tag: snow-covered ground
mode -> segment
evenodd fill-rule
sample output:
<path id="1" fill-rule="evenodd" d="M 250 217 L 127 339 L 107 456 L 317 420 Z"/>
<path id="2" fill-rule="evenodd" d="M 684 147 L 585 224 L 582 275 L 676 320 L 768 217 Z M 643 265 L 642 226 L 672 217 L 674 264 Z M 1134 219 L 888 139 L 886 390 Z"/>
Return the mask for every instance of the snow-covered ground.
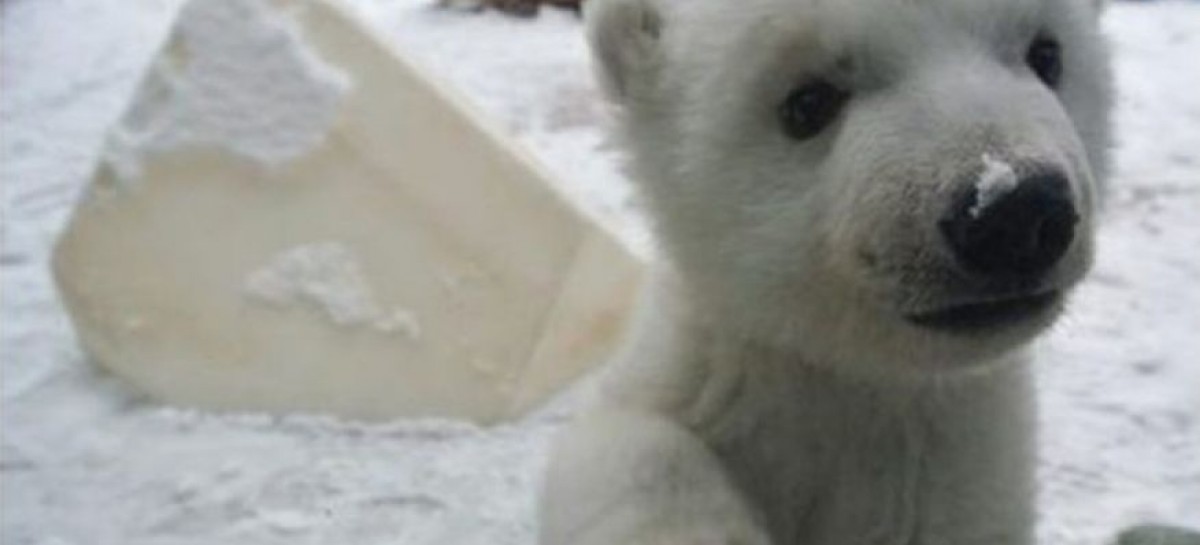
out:
<path id="1" fill-rule="evenodd" d="M 349 423 L 313 416 L 218 415 L 168 408 L 146 401 L 90 368 L 75 342 L 46 270 L 48 252 L 89 172 L 107 125 L 119 115 L 178 6 L 178 0 L 3 0 L 0 79 L 0 177 L 3 219 L 0 243 L 0 356 L 2 363 L 0 541 L 7 545 L 126 545 L 305 544 L 482 545 L 533 544 L 534 500 L 547 439 L 577 403 L 571 394 L 523 421 L 487 430 L 452 422 Z M 1105 18 L 1117 52 L 1119 97 L 1117 169 L 1095 274 L 1077 296 L 1070 316 L 1039 346 L 1043 423 L 1041 543 L 1052 545 L 1100 545 L 1121 526 L 1152 519 L 1200 527 L 1200 125 L 1200 3 L 1115 3 Z M 363 12 L 406 49 L 443 74 L 561 175 L 563 191 L 639 245 L 647 239 L 601 127 L 604 115 L 590 80 L 576 18 L 552 11 L 536 22 L 429 10 L 432 0 L 355 0 Z"/>

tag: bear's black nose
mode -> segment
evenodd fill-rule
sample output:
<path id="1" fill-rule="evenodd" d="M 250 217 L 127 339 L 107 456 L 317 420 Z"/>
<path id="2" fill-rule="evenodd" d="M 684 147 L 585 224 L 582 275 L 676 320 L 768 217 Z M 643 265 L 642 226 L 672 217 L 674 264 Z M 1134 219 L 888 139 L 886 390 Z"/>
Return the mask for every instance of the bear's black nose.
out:
<path id="1" fill-rule="evenodd" d="M 981 187 L 975 187 L 957 199 L 939 225 L 942 233 L 962 267 L 971 273 L 995 277 L 1033 277 L 1048 271 L 1065 253 L 1072 241 L 1078 216 L 1072 201 L 1067 180 L 1062 174 L 1038 174 L 1015 181 L 1015 186 L 998 189 L 990 188 L 991 195 Z"/>

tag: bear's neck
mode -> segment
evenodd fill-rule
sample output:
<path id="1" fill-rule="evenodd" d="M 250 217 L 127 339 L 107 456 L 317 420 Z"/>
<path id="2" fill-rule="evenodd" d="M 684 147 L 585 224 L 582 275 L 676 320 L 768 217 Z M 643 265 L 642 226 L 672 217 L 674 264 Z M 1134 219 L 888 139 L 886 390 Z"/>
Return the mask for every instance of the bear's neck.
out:
<path id="1" fill-rule="evenodd" d="M 768 511 L 763 514 L 775 535 L 795 537 L 801 526 L 837 533 L 853 531 L 854 526 L 873 527 L 888 516 L 886 524 L 900 534 L 911 532 L 926 517 L 918 511 L 955 512 L 942 504 L 963 497 L 985 502 L 988 493 L 1027 494 L 1032 473 L 1033 447 L 1033 400 L 1026 365 L 1015 362 L 972 374 L 932 375 L 920 380 L 893 380 L 848 376 L 781 350 L 731 335 L 700 317 L 666 291 L 647 300 L 651 317 L 628 352 L 624 369 L 608 394 L 670 416 L 705 442 L 745 493 Z M 772 506 L 818 505 L 835 506 L 850 503 L 856 508 L 811 514 L 821 520 L 801 520 L 796 513 L 772 513 Z M 956 489 L 956 481 L 981 486 L 971 490 Z M 790 497 L 799 494 L 831 494 L 835 497 Z"/>
<path id="2" fill-rule="evenodd" d="M 728 414 L 730 404 L 748 409 L 766 400 L 783 404 L 767 412 L 798 410 L 811 414 L 816 405 L 836 407 L 840 419 L 857 418 L 861 410 L 872 418 L 884 414 L 894 417 L 915 416 L 946 404 L 967 402 L 981 390 L 1024 390 L 1027 379 L 1026 353 L 1019 349 L 985 365 L 963 366 L 963 370 L 938 372 L 918 369 L 865 373 L 862 366 L 840 366 L 811 360 L 802 351 L 751 338 L 721 323 L 723 313 L 700 310 L 678 277 L 666 267 L 655 276 L 643 302 L 638 325 L 618 371 L 618 388 L 627 389 L 657 409 L 702 427 L 717 418 L 710 413 Z"/>

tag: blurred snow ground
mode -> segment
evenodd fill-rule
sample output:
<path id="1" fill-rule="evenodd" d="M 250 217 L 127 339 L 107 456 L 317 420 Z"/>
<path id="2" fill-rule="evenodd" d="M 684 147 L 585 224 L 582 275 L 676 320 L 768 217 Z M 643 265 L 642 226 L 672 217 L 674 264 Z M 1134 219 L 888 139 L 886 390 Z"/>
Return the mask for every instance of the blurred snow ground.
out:
<path id="1" fill-rule="evenodd" d="M 314 416 L 219 415 L 163 407 L 138 397 L 91 368 L 79 352 L 46 270 L 48 253 L 96 157 L 105 128 L 118 116 L 168 26 L 179 0 L 3 0 L 0 50 L 0 357 L 2 361 L 0 541 L 7 545 L 173 545 L 258 544 L 533 545 L 536 526 L 534 502 L 547 439 L 577 403 L 577 392 L 519 423 L 490 429 L 449 422 L 350 423 Z M 1096 271 L 1075 298 L 1072 313 L 1039 345 L 1043 424 L 1041 544 L 1100 545 L 1130 522 L 1152 520 L 1200 527 L 1200 90 L 1200 3 L 1167 2 L 1111 5 L 1105 21 L 1116 50 L 1119 95 L 1117 168 Z M 561 175 L 562 190 L 639 245 L 646 240 L 629 193 L 603 136 L 603 109 L 595 97 L 576 18 L 550 9 L 536 22 L 431 10 L 431 0 L 353 0 L 357 7 L 406 50 L 443 74 Z"/>

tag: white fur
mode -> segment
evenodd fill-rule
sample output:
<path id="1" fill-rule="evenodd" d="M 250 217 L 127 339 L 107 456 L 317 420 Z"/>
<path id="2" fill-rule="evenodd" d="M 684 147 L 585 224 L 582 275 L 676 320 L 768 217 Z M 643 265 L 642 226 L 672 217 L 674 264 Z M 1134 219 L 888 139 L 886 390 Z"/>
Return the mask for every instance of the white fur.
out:
<path id="1" fill-rule="evenodd" d="M 1024 171 L 1052 168 L 1066 175 L 1080 219 L 1074 242 L 1040 287 L 1066 292 L 1087 270 L 1108 140 L 1108 76 L 1105 50 L 1096 32 L 1094 3 L 1085 0 L 590 0 L 586 5 L 598 72 L 621 116 L 620 127 L 631 153 L 631 172 L 643 189 L 665 256 L 658 284 L 648 295 L 637 332 L 595 410 L 572 425 L 557 445 L 547 478 L 542 521 L 543 545 L 853 545 L 1027 545 L 1032 532 L 1032 398 L 1020 347 L 1054 320 L 1055 313 L 970 336 L 918 327 L 904 317 L 971 298 L 981 287 L 958 276 L 936 228 L 937 219 L 960 191 L 973 191 L 984 153 Z M 817 75 L 852 90 L 853 97 L 835 123 L 814 139 L 796 143 L 778 127 L 777 106 L 792 88 Z M 1024 50 L 1039 31 L 1059 39 L 1066 63 L 1060 89 L 1049 90 L 1024 65 Z"/>

